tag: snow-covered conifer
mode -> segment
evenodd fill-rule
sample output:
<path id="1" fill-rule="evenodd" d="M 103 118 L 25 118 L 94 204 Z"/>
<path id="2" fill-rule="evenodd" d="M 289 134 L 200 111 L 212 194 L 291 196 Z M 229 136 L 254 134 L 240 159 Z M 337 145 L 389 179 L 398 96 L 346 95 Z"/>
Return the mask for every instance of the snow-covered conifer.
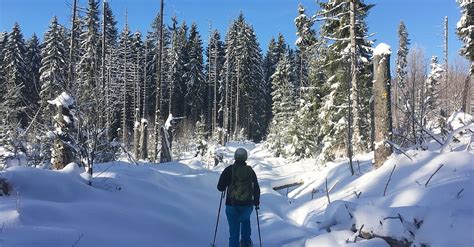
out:
<path id="1" fill-rule="evenodd" d="M 285 155 L 285 147 L 291 138 L 289 135 L 290 124 L 296 116 L 295 115 L 295 99 L 294 95 L 293 82 L 291 82 L 291 69 L 288 57 L 285 55 L 279 62 L 275 72 L 272 77 L 272 103 L 273 101 L 272 109 L 273 117 L 270 126 L 269 133 L 267 137 L 267 143 L 269 144 L 269 148 L 273 150 L 276 155 Z"/>

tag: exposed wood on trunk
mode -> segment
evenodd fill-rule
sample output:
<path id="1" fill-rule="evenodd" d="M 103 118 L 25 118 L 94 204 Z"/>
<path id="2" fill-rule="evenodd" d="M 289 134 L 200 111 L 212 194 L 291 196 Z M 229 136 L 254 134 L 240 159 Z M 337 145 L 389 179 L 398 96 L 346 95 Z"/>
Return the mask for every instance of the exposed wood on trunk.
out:
<path id="1" fill-rule="evenodd" d="M 392 130 L 391 107 L 391 97 L 390 58 L 390 54 L 386 53 L 382 54 L 378 54 L 374 55 L 374 83 L 373 87 L 374 93 L 374 103 L 375 125 L 375 139 L 374 162 L 376 168 L 380 167 L 392 153 L 391 147 L 385 144 L 387 141 L 391 141 Z M 386 45 L 381 43 L 380 45 Z"/>

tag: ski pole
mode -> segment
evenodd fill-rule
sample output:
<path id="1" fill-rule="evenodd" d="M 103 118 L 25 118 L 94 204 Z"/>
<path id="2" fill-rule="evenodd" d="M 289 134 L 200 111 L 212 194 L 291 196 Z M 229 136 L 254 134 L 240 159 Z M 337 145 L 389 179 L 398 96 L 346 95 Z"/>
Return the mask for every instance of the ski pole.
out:
<path id="1" fill-rule="evenodd" d="M 219 219 L 222 203 L 222 201 L 225 196 L 225 191 L 222 191 L 220 201 L 218 212 L 216 225 L 214 235 L 213 242 L 211 246 L 213 246 L 214 247 L 215 245 L 216 236 L 218 227 Z"/>
<path id="2" fill-rule="evenodd" d="M 258 212 L 259 206 L 256 206 L 255 208 L 256 212 L 257 222 L 258 229 L 259 239 L 260 247 L 262 247 L 261 235 L 260 228 L 259 220 L 259 216 Z"/>

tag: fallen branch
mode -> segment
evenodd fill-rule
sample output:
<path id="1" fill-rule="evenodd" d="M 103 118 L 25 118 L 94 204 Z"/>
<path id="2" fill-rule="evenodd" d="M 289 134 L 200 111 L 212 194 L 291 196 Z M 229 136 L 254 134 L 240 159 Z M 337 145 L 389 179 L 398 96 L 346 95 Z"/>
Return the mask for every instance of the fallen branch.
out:
<path id="1" fill-rule="evenodd" d="M 356 191 L 353 191 L 354 195 L 355 193 L 356 198 L 359 198 L 362 192 L 357 193 Z"/>
<path id="2" fill-rule="evenodd" d="M 395 164 L 391 172 L 388 180 L 385 186 L 383 196 L 384 196 L 386 195 L 386 191 L 389 183 L 391 180 L 392 175 L 396 167 L 396 166 Z"/>
<path id="3" fill-rule="evenodd" d="M 75 247 L 77 244 L 82 238 L 84 234 L 82 232 L 81 234 L 74 244 L 73 243 L 72 247 Z"/>
<path id="4" fill-rule="evenodd" d="M 413 159 L 400 147 L 396 144 L 392 142 L 387 140 L 386 143 L 390 145 L 390 146 L 403 154 L 408 158 L 411 160 L 409 161 L 413 161 Z"/>
<path id="5" fill-rule="evenodd" d="M 139 165 L 138 164 L 136 161 L 126 149 L 121 145 L 119 145 L 120 147 L 125 153 L 130 161 L 134 163 L 135 165 Z"/>
<path id="6" fill-rule="evenodd" d="M 359 233 L 357 234 L 356 234 L 354 238 L 353 243 L 356 243 L 357 237 L 360 237 L 360 233 L 361 233 L 364 226 L 364 224 L 362 224 L 358 231 L 355 233 Z"/>
<path id="7" fill-rule="evenodd" d="M 311 194 L 311 199 L 315 198 L 314 197 L 314 194 L 318 191 L 313 188 Z"/>
<path id="8" fill-rule="evenodd" d="M 303 185 L 305 183 L 302 181 L 298 181 L 300 182 L 290 183 L 292 184 L 287 184 L 279 186 L 273 187 L 273 190 L 277 190 L 276 191 L 283 189 L 290 188 L 290 187 Z"/>
<path id="9" fill-rule="evenodd" d="M 457 196 L 456 196 L 458 199 L 461 198 L 461 194 L 464 190 L 464 188 L 462 188 L 457 194 Z"/>
<path id="10" fill-rule="evenodd" d="M 327 179 L 326 177 L 325 188 L 326 186 L 326 193 L 328 201 L 328 204 L 332 203 L 330 201 L 328 186 Z"/>
<path id="11" fill-rule="evenodd" d="M 428 184 L 432 178 L 444 165 L 445 164 L 441 164 L 436 170 L 429 178 L 425 184 L 425 188 L 426 186 L 427 188 Z"/>
<path id="12" fill-rule="evenodd" d="M 391 237 L 378 235 L 371 232 L 364 232 L 364 231 L 359 233 L 359 237 L 363 238 L 364 239 L 381 238 L 382 239 L 390 246 L 395 247 L 408 247 L 412 246 L 412 242 L 409 242 L 407 239 L 399 240 Z"/>
<path id="13" fill-rule="evenodd" d="M 331 187 L 329 190 L 330 193 L 336 185 L 341 181 L 339 180 L 332 186 Z"/>
<path id="14" fill-rule="evenodd" d="M 345 206 L 345 207 L 351 219 L 353 219 L 353 216 L 348 207 L 346 203 Z"/>
<path id="15" fill-rule="evenodd" d="M 448 150 L 449 145 L 456 134 L 457 134 L 462 131 L 472 128 L 474 128 L 474 123 L 470 123 L 470 124 L 464 126 L 450 132 L 445 142 L 442 146 L 441 151 L 441 153 L 446 153 Z"/>

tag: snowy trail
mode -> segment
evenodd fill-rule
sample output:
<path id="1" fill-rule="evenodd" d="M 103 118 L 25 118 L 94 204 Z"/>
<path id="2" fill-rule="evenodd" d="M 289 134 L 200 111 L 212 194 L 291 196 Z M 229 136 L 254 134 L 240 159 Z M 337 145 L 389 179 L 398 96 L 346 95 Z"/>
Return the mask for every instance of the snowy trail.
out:
<path id="1" fill-rule="evenodd" d="M 470 206 L 474 200 L 474 181 L 473 176 L 474 152 L 458 151 L 443 154 L 431 151 L 408 151 L 413 161 L 402 155 L 396 155 L 382 167 L 373 171 L 370 154 L 355 157 L 360 161 L 361 173 L 351 177 L 346 160 L 330 163 L 323 167 L 315 166 L 314 160 L 304 160 L 296 162 L 274 157 L 261 145 L 232 143 L 222 149 L 225 162 L 209 169 L 208 165 L 196 159 L 191 159 L 163 164 L 145 163 L 138 166 L 125 162 L 116 162 L 96 165 L 93 186 L 88 186 L 80 169 L 71 165 L 60 171 L 54 171 L 21 167 L 14 167 L 0 173 L 0 177 L 6 178 L 13 186 L 12 196 L 0 197 L 0 246 L 74 246 L 208 246 L 212 241 L 220 197 L 216 187 L 220 172 L 233 161 L 233 151 L 242 145 L 250 151 L 248 163 L 256 171 L 262 191 L 260 217 L 263 246 L 275 247 L 286 246 L 346 246 L 346 240 L 354 237 L 350 226 L 364 224 L 366 229 L 419 243 L 431 242 L 435 246 L 444 246 L 451 242 L 458 246 L 467 246 L 474 241 L 467 233 L 474 229 L 474 212 Z M 416 218 L 426 221 L 413 238 L 397 220 L 385 221 L 382 228 L 379 224 L 380 220 L 399 213 L 410 220 Z M 223 206 L 216 240 L 217 246 L 227 246 L 228 228 Z M 353 246 L 387 246 L 383 240 L 376 238 L 349 244 Z M 301 186 L 283 191 L 275 191 L 272 187 L 301 180 L 305 183 Z M 386 197 L 381 196 L 389 173 L 396 163 L 397 167 Z M 258 247 L 258 234 L 255 214 L 251 216 L 253 245 Z M 442 162 L 444 166 L 433 178 L 427 188 L 423 185 Z M 327 177 L 331 203 L 329 207 L 325 191 Z M 354 218 L 350 219 L 344 205 L 352 211 Z M 324 228 L 331 228 L 332 232 L 328 234 Z M 354 193 L 362 193 L 358 199 Z"/>

